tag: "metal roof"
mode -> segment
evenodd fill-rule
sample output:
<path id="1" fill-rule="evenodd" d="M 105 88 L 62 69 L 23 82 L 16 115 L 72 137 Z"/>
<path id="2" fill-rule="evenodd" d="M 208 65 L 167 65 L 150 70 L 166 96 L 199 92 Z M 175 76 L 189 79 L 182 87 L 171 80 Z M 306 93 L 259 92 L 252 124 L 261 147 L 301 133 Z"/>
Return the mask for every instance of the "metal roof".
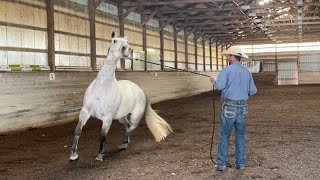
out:
<path id="1" fill-rule="evenodd" d="M 188 34 L 193 33 L 198 36 L 217 42 L 229 44 L 232 43 L 257 43 L 261 42 L 265 43 L 286 42 L 298 42 L 315 41 L 320 40 L 320 0 L 235 0 L 149 0 L 145 1 L 139 0 L 113 0 L 113 2 L 120 3 L 128 12 L 135 11 L 146 15 L 148 19 L 154 18 L 160 20 L 164 25 L 170 24 L 176 27 L 178 31 L 185 30 Z"/>

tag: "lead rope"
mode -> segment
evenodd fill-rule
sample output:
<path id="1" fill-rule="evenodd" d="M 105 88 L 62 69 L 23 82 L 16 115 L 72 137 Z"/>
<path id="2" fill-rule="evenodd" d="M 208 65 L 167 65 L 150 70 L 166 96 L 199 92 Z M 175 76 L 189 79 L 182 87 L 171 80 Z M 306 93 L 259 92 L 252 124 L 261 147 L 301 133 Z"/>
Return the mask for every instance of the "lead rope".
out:
<path id="1" fill-rule="evenodd" d="M 212 106 L 213 111 L 212 126 L 212 133 L 210 147 L 210 158 L 213 164 L 216 165 L 218 164 L 213 160 L 213 153 L 212 155 L 213 145 L 214 134 L 215 126 L 215 101 L 214 99 L 215 95 L 214 88 L 213 86 L 212 95 L 212 99 L 213 105 L 212 103 L 213 107 Z"/>

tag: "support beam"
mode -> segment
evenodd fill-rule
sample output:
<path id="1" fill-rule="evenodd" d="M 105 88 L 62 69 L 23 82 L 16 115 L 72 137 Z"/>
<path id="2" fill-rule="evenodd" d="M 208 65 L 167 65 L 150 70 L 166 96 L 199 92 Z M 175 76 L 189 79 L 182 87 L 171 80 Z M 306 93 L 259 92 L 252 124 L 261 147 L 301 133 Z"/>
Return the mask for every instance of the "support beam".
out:
<path id="1" fill-rule="evenodd" d="M 212 40 L 213 39 L 209 38 L 209 53 L 210 65 L 210 69 L 212 72 Z"/>
<path id="2" fill-rule="evenodd" d="M 202 36 L 202 41 L 203 55 L 203 71 L 206 71 L 206 64 L 205 51 L 205 40 Z"/>
<path id="3" fill-rule="evenodd" d="M 145 69 L 143 70 L 147 71 L 147 35 L 146 24 L 142 26 L 143 30 L 143 45 L 144 57 L 145 63 L 144 62 Z M 141 17 L 142 19 L 142 23 L 146 18 L 146 17 L 143 13 Z"/>
<path id="4" fill-rule="evenodd" d="M 178 14 L 183 13 L 202 12 L 216 12 L 227 11 L 238 10 L 238 7 L 230 6 L 231 7 L 226 7 L 222 8 L 218 7 L 202 8 L 184 9 L 183 9 L 163 10 L 162 13 L 165 14 Z M 270 8 L 284 7 L 284 6 L 283 2 L 278 4 L 273 4 L 263 5 L 263 9 Z M 261 5 L 257 5 L 259 4 L 255 5 L 246 5 L 248 6 L 250 10 L 261 9 Z M 294 1 L 294 3 L 289 3 L 285 4 L 285 7 L 291 7 L 292 9 L 297 7 L 297 5 Z M 304 6 L 313 5 L 320 5 L 320 2 L 306 2 L 305 1 Z"/>
<path id="5" fill-rule="evenodd" d="M 278 71 L 279 73 L 278 68 L 278 55 L 277 42 L 275 45 L 275 69 L 277 77 L 278 75 Z"/>
<path id="6" fill-rule="evenodd" d="M 164 71 L 164 30 L 161 30 L 159 31 L 160 35 L 160 57 L 161 71 Z M 162 23 L 160 20 L 160 25 L 161 27 Z M 144 25 L 145 27 L 145 24 Z"/>
<path id="7" fill-rule="evenodd" d="M 53 0 L 46 0 L 47 18 L 47 25 L 48 43 L 48 52 L 47 50 L 48 56 L 48 65 L 50 66 L 50 70 L 52 71 L 56 71 L 55 60 L 55 50 L 54 33 L 54 15 Z"/>
<path id="8" fill-rule="evenodd" d="M 197 48 L 197 43 L 198 37 L 197 39 L 196 34 L 194 34 L 194 38 L 195 52 L 195 68 L 196 72 L 198 69 L 197 65 L 198 67 L 198 62 L 197 55 L 198 57 Z"/>
<path id="9" fill-rule="evenodd" d="M 184 30 L 184 36 L 185 50 L 185 69 L 189 70 L 188 69 L 188 37 L 187 32 L 188 31 Z"/>
<path id="10" fill-rule="evenodd" d="M 201 3 L 214 2 L 211 0 L 177 0 L 173 1 L 162 1 L 146 2 L 135 2 L 125 1 L 125 6 L 134 6 L 138 5 L 149 6 L 159 6 L 168 5 L 185 4 L 192 4 L 197 3 L 195 4 Z M 223 0 L 219 0 L 221 1 Z"/>
<path id="11" fill-rule="evenodd" d="M 96 43 L 95 26 L 95 5 L 94 0 L 89 0 L 88 4 L 89 14 L 90 32 L 90 50 L 91 66 L 93 71 L 95 72 L 97 71 L 96 56 Z"/>
<path id="12" fill-rule="evenodd" d="M 219 63 L 218 50 L 218 43 L 216 40 L 216 70 L 219 70 Z"/>
<path id="13" fill-rule="evenodd" d="M 94 0 L 95 9 L 103 2 L 106 0 Z"/>
<path id="14" fill-rule="evenodd" d="M 132 7 L 127 10 L 126 11 L 123 15 L 124 19 L 126 17 L 137 8 L 139 7 L 137 6 L 133 6 L 135 7 Z"/>
<path id="15" fill-rule="evenodd" d="M 161 26 L 160 25 L 160 30 L 163 30 L 165 27 L 166 26 L 173 21 L 174 21 L 174 19 L 176 18 L 172 17 L 170 19 Z"/>
<path id="16" fill-rule="evenodd" d="M 224 67 L 224 58 L 225 57 L 221 56 L 222 62 L 222 70 Z M 221 52 L 223 52 L 224 51 L 223 46 L 222 44 L 221 46 Z"/>
<path id="17" fill-rule="evenodd" d="M 173 27 L 173 31 L 174 45 L 174 65 L 177 70 L 178 67 L 178 60 L 177 45 L 177 35 L 176 26 L 174 23 Z"/>
<path id="18" fill-rule="evenodd" d="M 180 27 L 182 28 L 177 28 L 176 26 L 176 33 L 178 33 L 186 28 L 185 27 L 185 26 Z"/>
<path id="19" fill-rule="evenodd" d="M 125 14 L 123 12 L 123 5 L 122 0 L 119 0 L 118 7 L 118 12 L 119 22 L 120 36 L 123 37 L 124 37 L 124 24 Z M 126 59 L 122 58 L 120 60 L 120 65 L 122 70 L 125 71 L 125 60 Z"/>
<path id="20" fill-rule="evenodd" d="M 159 12 L 159 10 L 155 10 L 147 17 L 146 17 L 145 21 L 142 22 L 142 25 L 144 25 L 151 19 Z M 160 26 L 161 28 L 161 25 Z"/>
<path id="21" fill-rule="evenodd" d="M 185 30 L 185 34 L 188 36 L 186 37 L 190 36 L 190 35 L 195 33 L 195 30 L 189 31 L 189 32 Z"/>

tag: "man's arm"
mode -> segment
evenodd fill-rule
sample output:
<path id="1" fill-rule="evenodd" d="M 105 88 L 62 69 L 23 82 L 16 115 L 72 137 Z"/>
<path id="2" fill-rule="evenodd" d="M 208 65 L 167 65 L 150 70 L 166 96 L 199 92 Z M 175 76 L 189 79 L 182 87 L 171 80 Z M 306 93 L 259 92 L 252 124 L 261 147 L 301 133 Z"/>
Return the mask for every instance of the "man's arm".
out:
<path id="1" fill-rule="evenodd" d="M 250 73 L 249 88 L 249 96 L 251 96 L 257 93 L 257 88 L 256 87 L 251 73 Z"/>
<path id="2" fill-rule="evenodd" d="M 214 88 L 220 90 L 224 89 L 227 85 L 227 71 L 228 70 L 224 69 L 218 74 L 217 78 L 211 77 L 210 76 L 210 80 L 213 84 Z"/>

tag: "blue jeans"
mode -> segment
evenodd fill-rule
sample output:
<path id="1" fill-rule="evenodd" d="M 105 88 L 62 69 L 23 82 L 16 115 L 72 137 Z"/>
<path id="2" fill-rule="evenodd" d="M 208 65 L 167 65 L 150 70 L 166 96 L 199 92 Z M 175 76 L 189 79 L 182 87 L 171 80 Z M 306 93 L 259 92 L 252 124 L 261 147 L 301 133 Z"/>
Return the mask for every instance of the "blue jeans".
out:
<path id="1" fill-rule="evenodd" d="M 224 102 L 222 109 L 221 115 L 220 130 L 220 140 L 218 150 L 218 167 L 226 167 L 228 163 L 229 142 L 232 129 L 235 128 L 235 140 L 236 138 L 235 153 L 236 165 L 244 167 L 246 163 L 245 146 L 245 133 L 246 129 L 247 109 L 247 104 L 246 100 L 241 102 L 227 102 L 229 103 Z"/>

